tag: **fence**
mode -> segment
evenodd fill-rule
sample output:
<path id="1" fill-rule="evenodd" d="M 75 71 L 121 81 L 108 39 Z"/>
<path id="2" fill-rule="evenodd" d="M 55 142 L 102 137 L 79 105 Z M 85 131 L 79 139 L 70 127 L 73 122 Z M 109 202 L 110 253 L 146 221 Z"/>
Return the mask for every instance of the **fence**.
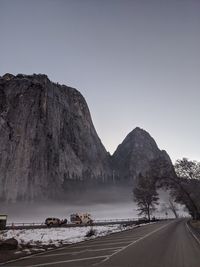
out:
<path id="1" fill-rule="evenodd" d="M 128 218 L 126 219 L 110 219 L 98 220 L 94 220 L 92 224 L 94 226 L 99 226 L 117 224 L 132 224 L 137 223 L 138 225 L 139 219 L 137 218 Z M 31 222 L 27 223 L 23 222 L 17 222 L 13 223 L 7 223 L 6 229 L 36 229 L 47 228 L 47 227 L 44 222 L 40 223 Z M 84 227 L 89 225 L 87 224 L 76 224 L 68 223 L 63 225 L 53 226 L 54 227 L 66 227 L 64 228 L 71 227 Z M 164 220 L 167 218 L 161 217 L 160 217 L 156 219 L 159 220 Z M 143 219 L 142 221 L 144 221 Z"/>

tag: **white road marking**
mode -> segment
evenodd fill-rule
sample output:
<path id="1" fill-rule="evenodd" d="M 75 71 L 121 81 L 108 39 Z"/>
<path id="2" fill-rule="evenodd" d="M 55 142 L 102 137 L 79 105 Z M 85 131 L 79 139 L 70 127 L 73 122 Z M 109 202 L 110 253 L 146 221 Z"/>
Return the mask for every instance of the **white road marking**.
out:
<path id="1" fill-rule="evenodd" d="M 153 231 L 138 239 L 132 242 L 126 246 L 110 255 L 107 256 L 105 260 L 104 258 L 103 262 L 102 260 L 101 263 L 104 262 L 108 261 L 110 258 L 126 249 L 132 245 L 146 238 L 155 233 L 164 228 L 172 223 L 173 223 L 173 221 Z M 95 264 L 92 266 L 97 265 L 99 264 Z"/>
<path id="2" fill-rule="evenodd" d="M 113 244 L 117 243 L 115 244 L 120 243 L 126 243 L 131 242 L 134 240 L 132 239 L 128 239 L 130 240 L 124 239 L 120 240 L 110 240 L 102 241 L 100 242 L 96 241 L 89 243 L 92 245 L 96 245 L 99 244 L 99 245 L 103 244 L 101 245 L 106 244 L 113 243 Z"/>
<path id="3" fill-rule="evenodd" d="M 79 248 L 85 248 L 89 247 L 100 246 L 105 245 L 103 246 L 108 245 L 113 245 L 122 244 L 129 243 L 132 241 L 125 241 L 123 242 L 106 243 L 102 243 L 98 244 L 99 243 L 88 245 L 76 247 L 76 249 Z"/>
<path id="4" fill-rule="evenodd" d="M 54 262 L 48 263 L 41 263 L 43 264 L 39 263 L 41 264 L 28 265 L 25 267 L 33 267 L 48 266 L 58 264 L 67 263 L 74 262 L 83 261 L 95 259 L 104 258 L 110 255 L 105 255 L 103 256 L 90 257 L 84 258 L 76 259 L 61 261 Z"/>
<path id="5" fill-rule="evenodd" d="M 89 242 L 93 244 L 94 243 L 99 243 L 99 244 L 108 242 L 112 242 L 117 241 L 115 242 L 120 241 L 129 241 L 130 242 L 138 238 L 139 237 L 141 237 L 141 235 L 135 238 L 134 237 L 132 238 L 128 237 L 130 238 L 120 238 L 112 239 L 98 240 L 100 241 L 96 240 L 92 240 L 92 242 Z"/>
<path id="6" fill-rule="evenodd" d="M 200 240 L 199 239 L 193 232 L 188 225 L 188 223 L 185 224 L 188 230 L 193 237 L 198 243 L 200 246 Z"/>
<path id="7" fill-rule="evenodd" d="M 113 247 L 115 248 L 111 247 L 113 248 L 109 248 L 93 249 L 85 249 L 77 252 L 73 252 L 59 253 L 55 254 L 43 255 L 35 255 L 35 258 L 48 257 L 56 256 L 69 255 L 75 255 L 80 254 L 86 252 L 95 252 L 109 250 L 115 250 L 123 248 L 121 247 Z"/>

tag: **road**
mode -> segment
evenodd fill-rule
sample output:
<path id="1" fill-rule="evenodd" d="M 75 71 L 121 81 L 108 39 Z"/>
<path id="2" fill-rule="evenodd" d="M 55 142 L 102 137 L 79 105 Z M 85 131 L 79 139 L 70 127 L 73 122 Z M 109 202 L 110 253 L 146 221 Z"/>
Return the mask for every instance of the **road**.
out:
<path id="1" fill-rule="evenodd" d="M 41 266 L 62 267 L 90 267 L 94 266 L 101 267 L 200 267 L 200 245 L 190 232 L 186 224 L 186 220 L 181 219 L 170 221 L 160 222 L 135 228 L 134 229 L 87 241 L 72 245 L 52 251 L 47 252 L 16 261 L 5 264 L 2 266 L 16 266 L 37 267 Z"/>

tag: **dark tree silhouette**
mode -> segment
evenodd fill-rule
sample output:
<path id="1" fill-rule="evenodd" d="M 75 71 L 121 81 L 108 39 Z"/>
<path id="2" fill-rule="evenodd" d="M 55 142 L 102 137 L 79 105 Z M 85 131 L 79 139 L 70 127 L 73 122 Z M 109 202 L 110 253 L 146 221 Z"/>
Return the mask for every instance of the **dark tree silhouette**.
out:
<path id="1" fill-rule="evenodd" d="M 185 206 L 189 212 L 193 219 L 200 220 L 200 179 L 198 179 L 198 176 L 200 168 L 200 163 L 192 160 L 192 163 L 185 158 L 181 160 L 177 160 L 175 165 L 176 173 L 174 169 L 169 170 L 169 172 L 165 171 L 164 175 L 161 176 L 159 173 L 159 169 L 167 170 L 167 166 L 161 157 L 157 162 L 153 161 L 151 163 L 151 173 L 153 178 L 154 176 L 157 181 L 157 186 L 162 187 L 169 189 L 173 198 L 176 202 L 181 204 Z"/>
<path id="2" fill-rule="evenodd" d="M 155 205 L 159 203 L 157 202 L 159 198 L 158 199 L 158 194 L 156 190 L 156 185 L 155 180 L 148 176 L 145 176 L 139 175 L 138 180 L 137 178 L 136 184 L 133 190 L 134 198 L 134 199 L 138 206 L 139 214 L 140 215 L 144 214 L 148 219 L 150 222 L 152 212 L 156 209 L 155 206 Z"/>

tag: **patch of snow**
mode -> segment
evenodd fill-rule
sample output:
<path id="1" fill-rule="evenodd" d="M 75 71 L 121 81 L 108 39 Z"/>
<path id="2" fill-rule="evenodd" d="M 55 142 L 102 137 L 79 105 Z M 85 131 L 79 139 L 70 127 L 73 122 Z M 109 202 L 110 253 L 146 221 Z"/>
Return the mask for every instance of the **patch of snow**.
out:
<path id="1" fill-rule="evenodd" d="M 22 252 L 25 252 L 27 254 L 31 254 L 31 250 L 29 249 L 23 249 Z"/>
<path id="2" fill-rule="evenodd" d="M 31 248 L 31 251 L 36 252 L 40 252 L 47 251 L 45 249 L 41 248 Z"/>
<path id="3" fill-rule="evenodd" d="M 1 239 L 13 238 L 17 239 L 20 245 L 25 245 L 27 244 L 32 246 L 53 245 L 58 247 L 64 244 L 70 244 L 75 243 L 89 239 L 85 237 L 87 232 L 91 229 L 91 226 L 84 227 L 64 228 L 54 228 L 40 229 L 18 230 L 9 230 L 4 232 Z M 109 225 L 107 226 L 92 226 L 92 229 L 95 230 L 95 235 L 90 238 L 94 238 L 98 236 L 103 236 L 107 235 L 111 233 L 118 232 L 129 228 L 119 225 Z"/>

